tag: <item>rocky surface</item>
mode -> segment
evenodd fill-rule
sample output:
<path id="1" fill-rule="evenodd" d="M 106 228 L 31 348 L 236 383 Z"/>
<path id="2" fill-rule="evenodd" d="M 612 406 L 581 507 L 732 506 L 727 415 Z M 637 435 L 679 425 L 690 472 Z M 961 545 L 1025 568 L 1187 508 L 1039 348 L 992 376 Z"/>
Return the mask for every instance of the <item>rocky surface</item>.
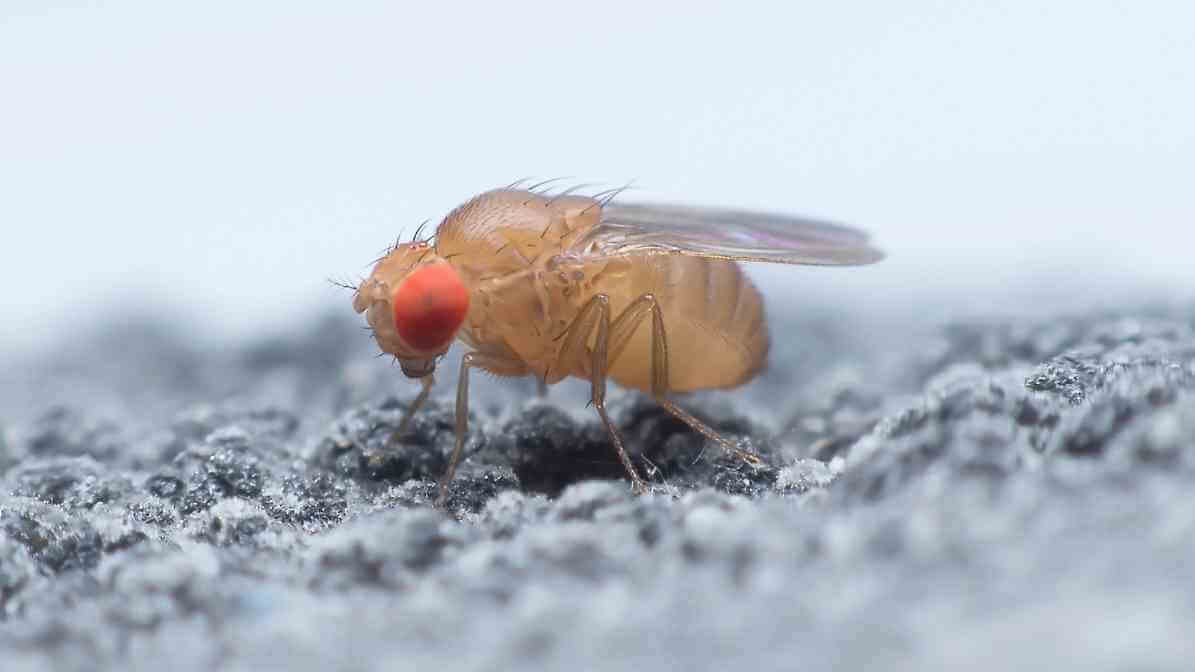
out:
<path id="1" fill-rule="evenodd" d="M 540 401 L 528 381 L 477 380 L 469 451 L 444 512 L 428 506 L 452 440 L 452 363 L 398 452 L 382 447 L 416 389 L 371 351 L 357 324 L 337 315 L 285 336 L 204 348 L 151 321 L 104 329 L 45 354 L 8 354 L 0 396 L 0 666 L 4 671 L 122 669 L 234 670 L 805 669 L 1012 669 L 1028 665 L 1091 669 L 1190 669 L 1195 643 L 1195 310 L 1168 308 L 894 328 L 816 309 L 773 327 L 800 340 L 777 339 L 773 369 L 746 390 L 687 398 L 686 406 L 765 456 L 769 466 L 754 469 L 728 458 L 637 395 L 611 391 L 611 409 L 655 492 L 633 498 L 593 411 L 584 408 L 584 388 L 566 386 Z"/>

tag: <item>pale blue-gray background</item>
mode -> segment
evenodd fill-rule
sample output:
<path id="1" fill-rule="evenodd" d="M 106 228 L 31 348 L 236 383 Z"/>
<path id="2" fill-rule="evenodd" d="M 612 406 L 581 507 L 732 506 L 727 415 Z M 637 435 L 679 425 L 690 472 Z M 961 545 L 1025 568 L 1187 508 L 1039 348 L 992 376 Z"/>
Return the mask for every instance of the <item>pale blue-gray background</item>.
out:
<path id="1" fill-rule="evenodd" d="M 777 298 L 838 289 L 909 315 L 925 309 L 927 287 L 948 288 L 975 297 L 974 311 L 1021 305 L 1047 290 L 1077 305 L 1148 285 L 1186 292 L 1195 278 L 1189 259 L 1195 238 L 1195 4 L 1180 2 L 606 2 L 564 3 L 37 2 L 4 0 L 0 15 L 0 284 L 5 342 L 30 343 L 133 308 L 186 318 L 200 335 L 291 329 L 320 302 L 347 308 L 347 295 L 325 279 L 354 277 L 397 233 L 443 213 L 474 192 L 528 175 L 639 184 L 639 196 L 801 212 L 844 220 L 871 229 L 893 256 L 880 267 L 846 273 L 807 269 L 754 269 L 766 291 Z"/>

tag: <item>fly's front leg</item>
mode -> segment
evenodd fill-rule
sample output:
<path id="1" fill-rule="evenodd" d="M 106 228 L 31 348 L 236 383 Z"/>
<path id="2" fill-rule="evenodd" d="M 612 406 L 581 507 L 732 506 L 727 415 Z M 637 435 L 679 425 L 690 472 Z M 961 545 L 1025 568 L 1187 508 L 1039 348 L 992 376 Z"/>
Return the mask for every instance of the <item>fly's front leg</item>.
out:
<path id="1" fill-rule="evenodd" d="M 408 407 L 397 429 L 390 435 L 386 445 L 387 450 L 394 449 L 406 433 L 415 415 L 424 404 L 428 398 L 434 383 L 434 376 L 430 374 L 419 379 L 422 388 L 420 392 Z"/>
<path id="2" fill-rule="evenodd" d="M 630 477 L 635 493 L 646 492 L 647 485 L 639 475 L 628 455 L 618 432 L 608 415 L 605 407 L 607 374 L 609 362 L 608 349 L 610 333 L 610 318 L 609 297 L 599 293 L 590 299 L 562 336 L 565 340 L 558 356 L 556 365 L 560 371 L 574 370 L 588 353 L 591 359 L 591 401 L 608 431 L 618 456 Z M 595 341 L 592 351 L 587 353 L 589 338 L 596 328 Z"/>
<path id="3" fill-rule="evenodd" d="M 754 465 L 763 464 L 758 455 L 740 448 L 667 398 L 669 390 L 668 353 L 667 340 L 661 308 L 653 294 L 644 294 L 631 303 L 618 317 L 611 328 L 610 343 L 610 362 L 615 361 L 627 344 L 637 328 L 650 313 L 652 321 L 652 394 L 656 401 L 667 411 L 707 438 L 717 443 L 730 453 L 742 460 Z"/>

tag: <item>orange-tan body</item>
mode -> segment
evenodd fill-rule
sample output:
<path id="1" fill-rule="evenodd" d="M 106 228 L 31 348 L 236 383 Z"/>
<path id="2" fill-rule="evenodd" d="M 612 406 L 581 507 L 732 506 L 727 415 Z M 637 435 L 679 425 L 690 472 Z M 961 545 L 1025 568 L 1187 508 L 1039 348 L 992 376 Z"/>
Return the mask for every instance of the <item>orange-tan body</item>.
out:
<path id="1" fill-rule="evenodd" d="M 458 337 L 476 351 L 496 355 L 510 366 L 489 369 L 500 375 L 534 375 L 551 384 L 569 376 L 590 379 L 590 359 L 584 356 L 555 369 L 563 342 L 561 337 L 590 298 L 599 293 L 609 296 L 611 315 L 615 317 L 642 294 L 654 294 L 661 308 L 668 339 L 669 389 L 676 392 L 733 387 L 747 382 L 763 368 L 770 343 L 761 297 L 735 262 L 678 255 L 647 255 L 616 257 L 582 262 L 563 253 L 599 223 L 602 207 L 589 197 L 567 196 L 554 199 L 521 190 L 496 190 L 479 195 L 450 213 L 437 230 L 436 254 L 456 269 L 470 293 L 470 307 Z M 634 333 L 626 347 L 608 367 L 609 376 L 622 386 L 651 392 L 651 321 L 645 321 Z"/>

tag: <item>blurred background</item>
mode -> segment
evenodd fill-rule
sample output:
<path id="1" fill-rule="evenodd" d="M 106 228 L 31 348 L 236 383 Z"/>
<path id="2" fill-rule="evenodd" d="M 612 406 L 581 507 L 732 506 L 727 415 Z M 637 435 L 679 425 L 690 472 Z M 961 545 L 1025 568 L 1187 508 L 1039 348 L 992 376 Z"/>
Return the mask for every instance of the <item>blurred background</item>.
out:
<path id="1" fill-rule="evenodd" d="M 1195 278 L 1189 259 L 1195 236 L 1195 75 L 1195 4 L 1179 2 L 780 2 L 400 3 L 211 2 L 201 3 L 4 1 L 0 14 L 0 286 L 5 348 L 26 348 L 126 313 L 179 319 L 197 339 L 302 329 L 321 310 L 349 311 L 349 295 L 326 281 L 365 276 L 368 262 L 399 234 L 440 216 L 476 192 L 529 176 L 638 186 L 625 197 L 788 211 L 844 221 L 870 230 L 892 257 L 868 269 L 752 268 L 774 302 L 830 297 L 904 316 L 1102 303 L 1113 297 L 1184 295 Z"/>

